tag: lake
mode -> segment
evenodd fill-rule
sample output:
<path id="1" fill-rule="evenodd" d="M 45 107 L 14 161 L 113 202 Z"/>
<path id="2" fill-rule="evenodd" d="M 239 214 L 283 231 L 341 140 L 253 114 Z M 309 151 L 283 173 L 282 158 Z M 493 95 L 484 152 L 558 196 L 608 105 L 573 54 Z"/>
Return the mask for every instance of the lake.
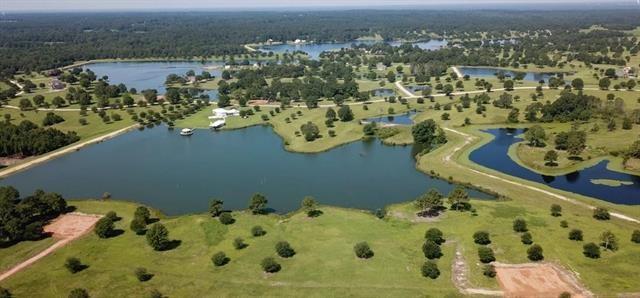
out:
<path id="1" fill-rule="evenodd" d="M 468 75 L 473 78 L 475 77 L 484 78 L 491 77 L 496 78 L 496 73 L 501 72 L 508 76 L 512 78 L 515 76 L 516 72 L 497 68 L 485 67 L 457 67 L 462 73 L 464 75 Z M 520 73 L 525 73 L 524 80 L 537 82 L 541 80 L 547 82 L 550 77 L 556 76 L 556 73 L 531 72 L 523 71 L 517 71 Z"/>
<path id="2" fill-rule="evenodd" d="M 395 203 L 411 200 L 433 187 L 446 194 L 454 187 L 443 180 L 432 178 L 416 170 L 411 146 L 399 147 L 387 146 L 376 140 L 355 142 L 318 154 L 301 154 L 283 151 L 283 142 L 268 126 L 258 126 L 245 129 L 217 132 L 198 130 L 190 137 L 179 136 L 179 130 L 170 131 L 163 127 L 130 132 L 113 139 L 83 149 L 13 175 L 1 181 L 0 185 L 13 185 L 26 195 L 39 188 L 60 193 L 67 198 L 98 198 L 107 191 L 116 199 L 132 200 L 158 208 L 170 215 L 175 215 L 206 211 L 211 198 L 224 199 L 226 209 L 245 209 L 253 192 L 263 192 L 269 200 L 269 207 L 280 213 L 298 209 L 304 196 L 312 195 L 322 204 L 373 210 Z M 487 199 L 491 196 L 475 191 L 469 191 L 473 197 Z"/>
<path id="3" fill-rule="evenodd" d="M 548 185 L 555 188 L 599 199 L 617 204 L 636 205 L 640 204 L 640 176 L 612 171 L 606 168 L 608 161 L 603 161 L 591 167 L 562 176 L 550 176 L 542 175 L 521 166 L 508 157 L 508 149 L 513 144 L 523 140 L 517 136 L 523 133 L 523 129 L 491 129 L 484 131 L 491 134 L 495 137 L 491 142 L 473 151 L 470 155 L 470 160 L 484 166 L 509 175 Z M 614 187 L 592 183 L 591 179 L 606 179 L 633 182 L 633 184 Z"/>
<path id="4" fill-rule="evenodd" d="M 196 74 L 206 71 L 210 72 L 213 76 L 220 77 L 222 62 L 208 62 L 204 64 L 200 62 L 174 61 L 168 61 L 166 62 L 104 62 L 94 63 L 83 66 L 83 69 L 91 69 L 99 78 L 105 75 L 109 77 L 109 84 L 118 84 L 122 83 L 126 85 L 128 89 L 132 88 L 136 88 L 138 92 L 147 89 L 157 89 L 159 94 L 164 94 L 166 90 L 164 83 L 169 74 L 185 75 L 188 70 L 194 70 Z"/>

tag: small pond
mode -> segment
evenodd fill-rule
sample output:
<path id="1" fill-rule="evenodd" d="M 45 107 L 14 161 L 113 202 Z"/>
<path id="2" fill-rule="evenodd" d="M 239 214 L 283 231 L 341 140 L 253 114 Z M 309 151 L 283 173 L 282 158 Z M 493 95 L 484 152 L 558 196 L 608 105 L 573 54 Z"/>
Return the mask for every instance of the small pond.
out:
<path id="1" fill-rule="evenodd" d="M 513 144 L 523 140 L 517 136 L 524 132 L 520 129 L 490 129 L 485 131 L 496 137 L 491 142 L 473 151 L 470 155 L 470 159 L 476 163 L 503 173 L 535 182 L 546 184 L 552 187 L 618 204 L 636 205 L 640 203 L 640 176 L 612 171 L 606 168 L 608 161 L 603 161 L 591 167 L 562 176 L 551 176 L 541 175 L 521 166 L 508 157 L 508 149 Z M 592 180 L 613 180 L 631 182 L 632 184 L 625 183 L 614 187 L 603 184 L 594 184 Z"/>
<path id="2" fill-rule="evenodd" d="M 372 92 L 372 96 L 379 97 L 384 97 L 395 96 L 395 90 L 386 88 L 380 88 L 370 91 Z"/>
<path id="3" fill-rule="evenodd" d="M 468 75 L 473 78 L 475 77 L 484 78 L 495 78 L 497 73 L 501 72 L 508 76 L 513 78 L 517 72 L 497 68 L 485 67 L 457 67 L 462 73 L 464 75 Z M 546 83 L 550 77 L 556 76 L 556 73 L 530 72 L 526 71 L 522 71 L 518 73 L 525 73 L 524 80 L 537 82 L 543 79 Z"/>
<path id="4" fill-rule="evenodd" d="M 190 137 L 179 136 L 179 129 L 171 132 L 164 127 L 130 132 L 121 136 L 58 158 L 0 180 L 0 185 L 13 185 L 26 195 L 37 189 L 58 192 L 69 198 L 96 198 L 109 191 L 113 198 L 137 201 L 160 209 L 170 215 L 175 215 L 206 211 L 210 198 L 224 199 L 226 209 L 245 209 L 253 192 L 263 192 L 269 199 L 269 207 L 280 213 L 298 209 L 304 196 L 312 195 L 322 204 L 373 210 L 395 203 L 411 200 L 431 188 L 436 188 L 446 195 L 454 186 L 442 180 L 431 178 L 416 170 L 411 146 L 387 146 L 376 140 L 355 142 L 318 154 L 301 154 L 284 151 L 281 139 L 267 126 L 258 126 L 239 130 L 215 132 L 199 129 Z M 471 197 L 487 199 L 491 196 L 470 190 Z"/>

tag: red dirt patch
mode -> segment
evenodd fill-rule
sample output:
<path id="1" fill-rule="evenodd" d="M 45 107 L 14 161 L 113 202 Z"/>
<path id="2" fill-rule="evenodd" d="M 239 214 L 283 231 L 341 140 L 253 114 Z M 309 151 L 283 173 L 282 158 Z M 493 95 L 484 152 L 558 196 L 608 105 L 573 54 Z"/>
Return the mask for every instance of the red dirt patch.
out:
<path id="1" fill-rule="evenodd" d="M 564 292 L 569 292 L 572 297 L 593 297 L 593 294 L 581 285 L 574 275 L 555 265 L 550 263 L 539 263 L 513 265 L 505 264 L 495 264 L 498 281 L 504 292 L 505 297 L 557 297 Z"/>

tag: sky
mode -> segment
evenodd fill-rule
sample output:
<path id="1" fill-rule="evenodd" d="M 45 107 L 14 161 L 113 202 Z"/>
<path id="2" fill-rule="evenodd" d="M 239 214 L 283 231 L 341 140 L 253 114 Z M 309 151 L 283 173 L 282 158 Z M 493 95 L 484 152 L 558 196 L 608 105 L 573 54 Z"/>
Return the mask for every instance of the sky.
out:
<path id="1" fill-rule="evenodd" d="M 449 6 L 456 5 L 462 7 L 466 6 L 494 8 L 499 7 L 506 8 L 519 6 L 532 3 L 551 3 L 555 4 L 559 2 L 581 4 L 588 3 L 606 5 L 613 3 L 636 4 L 640 5 L 640 0 L 510 0 L 300 0 L 296 1 L 286 0 L 192 0 L 185 1 L 173 0 L 0 0 L 0 11 L 4 12 L 17 11 L 38 11 L 42 12 L 55 11 L 91 10 L 96 11 L 121 10 L 193 10 L 197 9 L 220 10 L 255 10 L 290 8 L 337 8 L 371 8 L 389 6 L 394 6 L 400 8 L 408 6 Z"/>

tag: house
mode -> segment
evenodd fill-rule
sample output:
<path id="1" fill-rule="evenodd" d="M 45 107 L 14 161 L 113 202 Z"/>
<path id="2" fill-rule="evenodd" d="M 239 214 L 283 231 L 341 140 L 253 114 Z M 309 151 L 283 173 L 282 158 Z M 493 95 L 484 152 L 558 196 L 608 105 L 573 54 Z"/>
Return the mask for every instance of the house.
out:
<path id="1" fill-rule="evenodd" d="M 625 78 L 629 78 L 629 77 L 632 72 L 632 71 L 631 67 L 627 67 L 629 66 L 622 68 L 622 77 Z"/>
<path id="2" fill-rule="evenodd" d="M 56 78 L 57 79 L 53 79 L 50 84 L 52 89 L 57 90 L 62 90 L 62 89 L 66 88 L 66 84 L 61 81 L 60 80 Z"/>
<path id="3" fill-rule="evenodd" d="M 209 117 L 209 119 L 223 119 L 227 117 L 234 116 L 238 116 L 240 115 L 240 111 L 236 109 L 233 109 L 227 110 L 223 108 L 217 108 L 212 111 L 214 115 L 214 116 Z"/>
<path id="4" fill-rule="evenodd" d="M 192 84 L 196 83 L 197 79 L 195 76 L 188 76 L 187 78 L 187 82 L 191 84 Z"/>

